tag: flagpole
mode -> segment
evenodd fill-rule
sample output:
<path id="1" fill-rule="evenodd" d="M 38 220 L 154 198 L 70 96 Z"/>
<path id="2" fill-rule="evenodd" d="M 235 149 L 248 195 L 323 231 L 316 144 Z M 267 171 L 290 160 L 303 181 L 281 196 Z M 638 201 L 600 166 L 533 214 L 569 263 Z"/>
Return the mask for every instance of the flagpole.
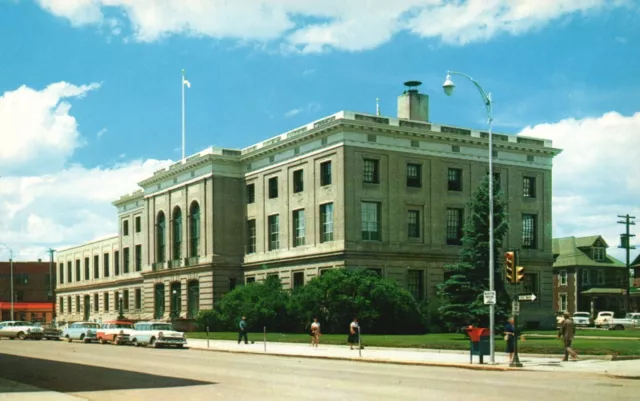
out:
<path id="1" fill-rule="evenodd" d="M 183 68 L 182 70 L 181 82 L 182 94 L 182 160 L 184 163 L 185 157 L 185 72 Z"/>

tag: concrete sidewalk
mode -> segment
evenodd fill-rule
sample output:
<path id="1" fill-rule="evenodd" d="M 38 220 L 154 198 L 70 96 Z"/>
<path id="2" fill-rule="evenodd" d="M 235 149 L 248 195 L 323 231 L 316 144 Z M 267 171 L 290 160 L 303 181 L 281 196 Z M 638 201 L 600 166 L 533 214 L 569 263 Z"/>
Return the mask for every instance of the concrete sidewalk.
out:
<path id="1" fill-rule="evenodd" d="M 43 400 L 52 401 L 77 401 L 86 400 L 86 399 L 58 392 L 47 390 L 0 378 L 0 400 L 25 401 L 39 401 Z"/>
<path id="2" fill-rule="evenodd" d="M 281 356 L 332 359 L 368 362 L 449 367 L 472 369 L 505 371 L 510 370 L 521 370 L 571 372 L 599 374 L 623 378 L 635 378 L 640 379 L 640 360 L 613 361 L 597 356 L 581 356 L 579 361 L 571 362 L 561 362 L 562 355 L 537 355 L 521 354 L 520 359 L 524 368 L 509 368 L 508 363 L 508 355 L 502 353 L 496 354 L 496 365 L 489 364 L 489 356 L 484 357 L 484 364 L 479 364 L 479 357 L 475 356 L 471 365 L 468 351 L 437 350 L 431 349 L 399 348 L 367 347 L 360 351 L 356 349 L 350 350 L 348 346 L 328 345 L 320 344 L 319 348 L 313 348 L 308 344 L 267 342 L 265 352 L 265 344 L 261 341 L 251 344 L 239 344 L 235 341 L 215 340 L 210 340 L 207 347 L 207 340 L 197 339 L 188 339 L 188 345 L 191 349 L 208 350 L 222 352 L 253 353 Z"/>

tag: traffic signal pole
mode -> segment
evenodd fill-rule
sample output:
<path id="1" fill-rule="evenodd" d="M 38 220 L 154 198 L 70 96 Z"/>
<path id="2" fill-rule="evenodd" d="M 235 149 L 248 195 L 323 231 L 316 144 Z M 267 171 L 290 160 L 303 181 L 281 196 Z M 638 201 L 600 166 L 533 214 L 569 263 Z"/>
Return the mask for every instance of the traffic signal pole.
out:
<path id="1" fill-rule="evenodd" d="M 519 359 L 518 350 L 518 319 L 520 307 L 519 306 L 519 290 L 518 285 L 524 277 L 524 267 L 519 266 L 519 251 L 516 250 L 505 252 L 505 268 L 507 279 L 513 286 L 512 311 L 514 322 L 514 356 L 509 366 L 519 368 L 523 366 Z"/>

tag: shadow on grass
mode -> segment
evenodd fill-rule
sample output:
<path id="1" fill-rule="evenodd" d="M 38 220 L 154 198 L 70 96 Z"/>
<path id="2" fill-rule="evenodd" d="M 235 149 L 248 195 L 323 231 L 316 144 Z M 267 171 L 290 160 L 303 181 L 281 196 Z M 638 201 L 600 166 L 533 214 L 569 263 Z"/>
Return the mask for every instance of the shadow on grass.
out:
<path id="1" fill-rule="evenodd" d="M 38 387 L 44 391 L 51 390 L 64 393 L 88 392 L 118 390 L 147 389 L 194 386 L 216 384 L 215 382 L 209 382 L 123 370 L 116 367 L 101 367 L 40 359 L 6 354 L 0 354 L 0 377 L 26 385 Z M 0 388 L 0 392 L 25 391 L 20 389 Z"/>

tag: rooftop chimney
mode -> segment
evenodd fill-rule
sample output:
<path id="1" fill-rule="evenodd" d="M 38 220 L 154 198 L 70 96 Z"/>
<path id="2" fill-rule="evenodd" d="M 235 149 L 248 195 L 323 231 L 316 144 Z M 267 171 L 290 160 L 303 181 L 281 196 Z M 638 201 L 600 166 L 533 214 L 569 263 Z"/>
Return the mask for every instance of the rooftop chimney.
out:
<path id="1" fill-rule="evenodd" d="M 429 121 L 429 104 L 427 95 L 419 93 L 417 88 L 422 84 L 420 81 L 408 81 L 403 84 L 408 88 L 398 98 L 398 108 L 397 117 L 400 119 L 404 119 L 422 121 Z"/>
<path id="2" fill-rule="evenodd" d="M 42 261 L 42 259 L 40 258 L 38 258 L 38 263 L 41 263 Z"/>

